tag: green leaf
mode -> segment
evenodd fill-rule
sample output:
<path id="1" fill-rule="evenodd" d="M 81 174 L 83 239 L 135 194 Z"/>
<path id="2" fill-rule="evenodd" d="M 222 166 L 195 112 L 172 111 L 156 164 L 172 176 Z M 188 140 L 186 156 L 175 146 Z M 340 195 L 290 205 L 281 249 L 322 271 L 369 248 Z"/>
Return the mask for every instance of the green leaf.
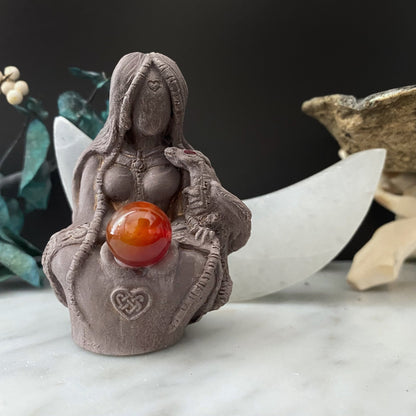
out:
<path id="1" fill-rule="evenodd" d="M 69 72 L 73 75 L 77 77 L 91 80 L 93 83 L 98 89 L 103 87 L 104 86 L 108 86 L 110 80 L 106 75 L 104 72 L 100 73 L 92 71 L 88 71 L 75 67 L 70 67 Z"/>
<path id="2" fill-rule="evenodd" d="M 97 89 L 99 89 L 105 86 L 105 87 L 109 87 L 110 81 L 110 79 L 104 79 L 102 80 L 96 84 Z"/>
<path id="3" fill-rule="evenodd" d="M 7 206 L 9 214 L 10 221 L 8 227 L 11 230 L 17 234 L 19 234 L 21 231 L 23 227 L 24 223 L 24 214 L 20 206 L 19 202 L 15 199 L 11 199 L 7 201 Z"/>
<path id="4" fill-rule="evenodd" d="M 8 224 L 10 220 L 9 212 L 6 201 L 4 199 L 0 194 L 0 227 L 2 227 Z"/>
<path id="5" fill-rule="evenodd" d="M 37 287 L 41 286 L 41 275 L 37 264 L 34 258 L 27 254 L 17 247 L 4 241 L 0 241 L 0 263 L 8 269 L 14 274 L 18 276 L 32 285 Z"/>
<path id="6" fill-rule="evenodd" d="M 43 108 L 43 106 L 42 102 L 32 97 L 27 97 L 27 98 L 24 103 L 25 103 L 25 107 L 32 113 L 36 115 L 36 117 L 43 121 L 45 121 L 48 117 L 49 113 Z"/>
<path id="7" fill-rule="evenodd" d="M 45 161 L 50 142 L 49 134 L 45 125 L 40 120 L 36 119 L 30 122 L 26 134 L 26 145 L 23 171 L 20 186 L 20 192 L 32 181 L 39 169 Z"/>
<path id="8" fill-rule="evenodd" d="M 23 106 L 15 105 L 14 108 L 20 112 L 26 115 L 30 115 L 30 111 L 28 110 Z"/>
<path id="9" fill-rule="evenodd" d="M 44 108 L 42 102 L 32 97 L 28 96 L 23 101 L 22 105 L 15 105 L 14 108 L 20 112 L 28 116 L 34 116 L 40 120 L 44 121 L 48 118 L 49 114 Z"/>
<path id="10" fill-rule="evenodd" d="M 46 208 L 45 200 L 47 202 L 49 194 L 50 183 L 49 176 L 49 168 L 47 174 L 45 174 L 45 161 L 50 143 L 50 138 L 46 127 L 39 119 L 33 119 L 29 125 L 26 134 L 26 144 L 24 164 L 21 181 L 19 189 L 19 196 L 23 197 L 29 207 L 29 210 Z M 46 195 L 41 193 L 46 192 Z"/>
<path id="11" fill-rule="evenodd" d="M 34 245 L 24 238 L 6 227 L 2 227 L 4 228 L 0 228 L 0 238 L 9 243 L 13 244 L 21 249 L 26 253 L 32 256 L 40 256 L 42 253 L 42 251 Z"/>
<path id="12" fill-rule="evenodd" d="M 38 209 L 46 209 L 48 204 L 49 197 L 51 188 L 50 173 L 49 163 L 45 161 L 32 180 L 23 190 L 20 194 L 25 200 L 25 212 L 28 213 Z"/>
<path id="13" fill-rule="evenodd" d="M 0 282 L 4 281 L 12 277 L 16 276 L 15 274 L 10 271 L 10 270 L 3 266 L 0 266 Z"/>
<path id="14" fill-rule="evenodd" d="M 0 195 L 0 230 L 7 228 L 8 229 L 15 234 L 19 234 L 23 227 L 24 221 L 24 215 L 17 200 L 15 199 L 11 199 L 7 201 Z"/>
<path id="15" fill-rule="evenodd" d="M 68 91 L 61 94 L 58 99 L 58 106 L 59 114 L 69 120 L 90 137 L 94 139 L 103 126 L 104 122 L 95 112 L 92 107 L 79 93 L 72 91 Z"/>
<path id="16" fill-rule="evenodd" d="M 43 253 L 38 248 L 22 237 L 19 234 L 23 225 L 23 214 L 17 200 L 13 199 L 6 202 L 4 198 L 0 194 L 0 240 L 10 244 L 21 250 L 25 253 L 31 256 L 39 256 Z M 1 274 L 0 276 L 0 282 L 2 279 Z"/>
<path id="17" fill-rule="evenodd" d="M 71 74 L 75 76 L 80 78 L 91 79 L 95 79 L 101 76 L 101 74 L 97 72 L 93 71 L 91 71 L 83 70 L 77 67 L 69 67 L 68 69 Z"/>
<path id="18" fill-rule="evenodd" d="M 109 100 L 106 100 L 106 106 L 105 110 L 104 110 L 100 113 L 100 117 L 103 123 L 107 120 L 109 113 Z"/>

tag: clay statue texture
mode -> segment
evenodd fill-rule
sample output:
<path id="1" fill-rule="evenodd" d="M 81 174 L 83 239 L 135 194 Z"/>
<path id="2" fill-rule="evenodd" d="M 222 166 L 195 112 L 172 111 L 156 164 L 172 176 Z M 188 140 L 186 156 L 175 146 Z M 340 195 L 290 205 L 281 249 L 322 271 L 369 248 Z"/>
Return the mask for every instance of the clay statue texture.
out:
<path id="1" fill-rule="evenodd" d="M 145 54 L 137 52 L 126 55 L 120 60 L 113 73 L 110 91 L 110 104 L 108 120 L 92 144 L 80 157 L 73 177 L 73 223 L 52 236 L 43 255 L 44 270 L 59 300 L 70 310 L 73 340 L 83 348 L 98 353 L 112 355 L 135 355 L 162 349 L 174 344 L 181 338 L 187 325 L 200 319 L 204 314 L 225 304 L 231 295 L 232 283 L 228 272 L 227 255 L 243 246 L 250 236 L 251 214 L 247 207 L 237 198 L 222 187 L 207 157 L 192 148 L 183 135 L 183 124 L 187 94 L 186 83 L 177 65 L 169 58 L 158 53 Z M 133 268 L 125 267 L 116 261 L 106 241 L 106 227 L 112 215 L 122 207 L 134 201 L 152 202 L 168 215 L 172 228 L 172 240 L 168 252 L 162 260 L 150 266 Z"/>

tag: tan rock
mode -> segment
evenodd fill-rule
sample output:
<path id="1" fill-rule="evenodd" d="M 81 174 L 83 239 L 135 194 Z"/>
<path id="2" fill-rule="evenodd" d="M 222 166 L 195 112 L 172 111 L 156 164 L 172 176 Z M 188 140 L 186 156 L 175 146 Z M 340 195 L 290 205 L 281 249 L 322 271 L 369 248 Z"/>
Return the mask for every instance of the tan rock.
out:
<path id="1" fill-rule="evenodd" d="M 347 278 L 348 282 L 355 288 L 359 290 L 365 290 L 379 285 L 388 283 L 397 279 L 404 260 L 416 249 L 416 217 L 393 221 L 384 225 L 377 230 L 370 241 L 354 256 L 353 262 Z"/>
<path id="2" fill-rule="evenodd" d="M 408 86 L 374 94 L 362 99 L 357 99 L 353 96 L 338 94 L 314 98 L 303 103 L 302 110 L 322 123 L 337 140 L 342 150 L 349 154 L 372 148 L 386 148 L 387 154 L 385 172 L 416 172 L 416 86 Z"/>
<path id="3" fill-rule="evenodd" d="M 396 280 L 405 259 L 416 255 L 416 86 L 408 86 L 371 95 L 363 99 L 357 99 L 353 96 L 342 95 L 338 94 L 314 98 L 303 103 L 302 110 L 322 123 L 336 139 L 340 146 L 339 154 L 342 159 L 352 153 L 372 148 L 384 148 L 388 151 L 385 166 L 375 197 L 377 202 L 396 215 L 396 220 L 380 227 L 366 245 L 355 254 L 348 276 L 348 282 L 357 290 L 364 290 Z"/>

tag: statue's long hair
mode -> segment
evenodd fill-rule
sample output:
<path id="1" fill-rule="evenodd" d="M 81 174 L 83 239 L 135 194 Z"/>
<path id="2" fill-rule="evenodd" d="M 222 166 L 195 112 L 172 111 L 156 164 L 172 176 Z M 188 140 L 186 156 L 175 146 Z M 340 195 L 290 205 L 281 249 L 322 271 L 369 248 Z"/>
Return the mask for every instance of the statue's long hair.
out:
<path id="1" fill-rule="evenodd" d="M 79 194 L 82 175 L 86 164 L 91 156 L 100 156 L 102 162 L 98 170 L 95 181 L 95 211 L 87 232 L 79 248 L 73 258 L 66 277 L 67 281 L 69 294 L 68 305 L 82 321 L 86 322 L 82 312 L 75 301 L 75 280 L 81 267 L 92 250 L 97 240 L 107 209 L 107 202 L 103 190 L 103 178 L 106 171 L 112 166 L 121 150 L 126 134 L 131 129 L 133 108 L 136 104 L 138 93 L 142 87 L 149 70 L 152 65 L 158 70 L 166 83 L 170 94 L 172 111 L 170 123 L 166 135 L 166 139 L 170 146 L 182 148 L 192 148 L 185 139 L 183 133 L 183 123 L 188 92 L 185 80 L 176 63 L 169 58 L 159 53 L 144 54 L 139 52 L 135 52 L 124 56 L 117 65 L 112 76 L 109 101 L 109 116 L 104 126 L 88 149 L 81 156 L 75 169 L 73 183 L 73 202 L 74 210 L 73 219 L 76 218 L 79 205 Z"/>

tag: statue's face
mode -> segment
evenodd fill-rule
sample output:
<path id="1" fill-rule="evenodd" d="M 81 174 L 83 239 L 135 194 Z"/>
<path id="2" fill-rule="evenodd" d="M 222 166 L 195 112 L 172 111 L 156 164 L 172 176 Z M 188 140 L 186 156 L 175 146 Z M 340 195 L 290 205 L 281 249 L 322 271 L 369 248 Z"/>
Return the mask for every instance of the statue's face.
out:
<path id="1" fill-rule="evenodd" d="M 132 116 L 134 128 L 140 135 L 147 136 L 153 136 L 165 132 L 168 126 L 171 116 L 171 108 L 170 95 L 166 83 L 156 69 L 152 67 L 149 72 L 139 93 L 134 108 Z"/>

